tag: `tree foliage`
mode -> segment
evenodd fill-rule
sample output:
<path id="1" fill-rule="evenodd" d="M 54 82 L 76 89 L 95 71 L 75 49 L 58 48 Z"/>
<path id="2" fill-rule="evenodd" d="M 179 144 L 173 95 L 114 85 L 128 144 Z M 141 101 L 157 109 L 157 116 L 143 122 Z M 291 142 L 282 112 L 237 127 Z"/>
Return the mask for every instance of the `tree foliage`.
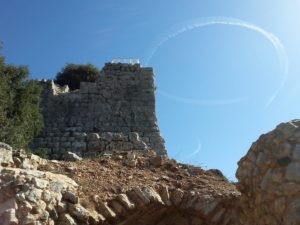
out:
<path id="1" fill-rule="evenodd" d="M 66 66 L 62 68 L 62 70 L 58 73 L 54 82 L 62 86 L 64 85 L 68 85 L 71 91 L 72 90 L 79 89 L 80 87 L 80 82 L 95 82 L 96 78 L 100 75 L 100 70 L 96 67 L 91 64 L 67 64 Z"/>
<path id="2" fill-rule="evenodd" d="M 29 72 L 27 67 L 23 66 L 17 66 L 6 64 L 3 56 L 0 55 L 0 141 L 4 142 L 18 148 L 26 148 L 32 139 L 43 127 L 43 122 L 39 104 L 40 104 L 40 96 L 42 89 L 38 82 L 39 81 L 29 80 Z"/>

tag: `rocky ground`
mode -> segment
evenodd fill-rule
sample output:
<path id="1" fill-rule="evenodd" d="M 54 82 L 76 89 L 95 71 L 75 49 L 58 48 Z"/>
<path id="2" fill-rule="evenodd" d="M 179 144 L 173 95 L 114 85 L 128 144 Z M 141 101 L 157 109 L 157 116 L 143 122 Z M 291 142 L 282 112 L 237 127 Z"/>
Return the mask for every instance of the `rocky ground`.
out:
<path id="1" fill-rule="evenodd" d="M 189 224 L 193 225 L 202 224 L 217 224 L 225 219 L 230 218 L 224 224 L 230 223 L 231 216 L 231 206 L 240 193 L 236 190 L 235 185 L 227 181 L 220 171 L 216 170 L 206 171 L 194 166 L 181 164 L 171 159 L 166 159 L 155 155 L 152 151 L 141 154 L 134 152 L 120 152 L 91 159 L 85 159 L 81 160 L 77 157 L 73 158 L 74 161 L 59 161 L 42 159 L 35 155 L 25 153 L 21 151 L 15 151 L 9 146 L 2 144 L 0 148 L 1 152 L 0 161 L 0 225 L 50 225 L 103 224 L 137 224 L 144 225 L 157 224 L 166 225 Z"/>
<path id="2" fill-rule="evenodd" d="M 40 167 L 41 170 L 48 171 L 55 173 L 63 174 L 73 179 L 82 187 L 79 192 L 83 204 L 91 206 L 93 197 L 97 196 L 102 200 L 106 201 L 115 198 L 118 194 L 126 192 L 135 187 L 140 187 L 149 186 L 157 189 L 161 186 L 166 186 L 172 188 L 178 188 L 185 191 L 196 191 L 200 193 L 212 194 L 216 196 L 221 193 L 231 193 L 237 191 L 235 185 L 227 181 L 220 171 L 216 170 L 210 170 L 206 171 L 200 168 L 191 165 L 181 164 L 172 159 L 166 159 L 159 157 L 150 157 L 146 154 L 142 155 L 136 155 L 136 164 L 132 165 L 128 164 L 128 158 L 127 153 L 120 153 L 110 156 L 106 156 L 74 162 L 62 161 L 49 162 L 45 165 Z"/>
<path id="3" fill-rule="evenodd" d="M 251 147 L 247 154 L 239 162 L 237 173 L 238 183 L 228 182 L 219 170 L 210 170 L 206 171 L 200 168 L 179 163 L 174 160 L 156 156 L 154 152 L 119 152 L 90 159 L 82 159 L 69 152 L 67 158 L 74 161 L 64 161 L 46 160 L 31 154 L 27 154 L 22 151 L 13 149 L 4 143 L 0 143 L 0 225 L 136 225 L 255 225 L 300 225 L 300 120 L 296 120 L 278 125 L 275 130 L 261 136 Z"/>

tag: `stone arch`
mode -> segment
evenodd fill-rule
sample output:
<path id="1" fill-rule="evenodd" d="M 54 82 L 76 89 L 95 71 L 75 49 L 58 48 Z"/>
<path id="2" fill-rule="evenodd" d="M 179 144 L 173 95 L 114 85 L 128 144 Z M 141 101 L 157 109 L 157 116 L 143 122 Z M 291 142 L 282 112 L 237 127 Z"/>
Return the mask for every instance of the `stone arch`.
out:
<path id="1" fill-rule="evenodd" d="M 156 190 L 151 187 L 137 187 L 125 193 L 120 194 L 113 199 L 105 203 L 101 202 L 97 202 L 97 210 L 102 216 L 102 222 L 106 225 L 128 225 L 132 224 L 143 225 L 213 225 L 220 225 L 233 224 L 235 214 L 231 212 L 233 201 L 232 200 L 238 198 L 238 193 L 236 195 L 217 197 L 212 194 L 206 194 L 190 191 L 184 191 L 180 189 L 170 189 L 165 186 L 161 186 Z"/>

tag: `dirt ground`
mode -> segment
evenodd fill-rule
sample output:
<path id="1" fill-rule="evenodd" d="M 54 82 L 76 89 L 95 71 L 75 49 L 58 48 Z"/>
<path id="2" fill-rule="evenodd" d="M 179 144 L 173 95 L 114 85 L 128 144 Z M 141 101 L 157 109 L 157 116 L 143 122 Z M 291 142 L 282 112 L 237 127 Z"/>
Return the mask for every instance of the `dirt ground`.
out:
<path id="1" fill-rule="evenodd" d="M 231 193 L 236 190 L 235 184 L 231 183 L 217 170 L 210 170 L 206 171 L 198 167 L 178 163 L 174 160 L 170 159 L 162 159 L 159 165 L 153 165 L 150 158 L 146 156 L 137 156 L 137 163 L 135 167 L 126 165 L 126 154 L 117 154 L 119 155 L 106 156 L 74 162 L 58 161 L 60 162 L 49 162 L 47 165 L 40 169 L 67 175 L 73 179 L 80 185 L 79 194 L 82 204 L 88 206 L 92 206 L 92 199 L 96 197 L 104 201 L 114 198 L 117 194 L 126 192 L 134 187 L 150 186 L 156 189 L 160 186 L 165 185 L 172 189 L 177 188 L 184 190 L 200 192 L 217 196 L 220 193 Z"/>

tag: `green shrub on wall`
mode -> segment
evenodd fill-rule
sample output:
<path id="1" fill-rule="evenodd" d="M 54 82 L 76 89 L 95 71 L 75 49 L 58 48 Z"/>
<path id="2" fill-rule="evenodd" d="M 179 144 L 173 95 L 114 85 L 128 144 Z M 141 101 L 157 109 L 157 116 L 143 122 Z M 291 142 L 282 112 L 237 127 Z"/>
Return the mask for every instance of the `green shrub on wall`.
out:
<path id="1" fill-rule="evenodd" d="M 47 159 L 49 159 L 49 154 L 47 149 L 43 148 L 39 148 L 35 150 L 34 153 L 35 154 L 42 158 Z"/>
<path id="2" fill-rule="evenodd" d="M 62 70 L 58 73 L 54 82 L 62 86 L 64 85 L 68 85 L 71 91 L 72 90 L 79 89 L 80 87 L 80 82 L 95 82 L 96 78 L 96 77 L 100 75 L 100 70 L 96 67 L 91 64 L 67 64 L 66 66 L 62 68 Z"/>
<path id="3" fill-rule="evenodd" d="M 28 68 L 24 66 L 17 66 L 6 64 L 4 57 L 0 55 L 0 141 L 4 142 L 18 148 L 26 148 L 34 136 L 37 135 L 43 126 L 42 116 L 40 110 L 40 96 L 42 89 L 38 81 L 28 80 L 29 74 Z"/>

